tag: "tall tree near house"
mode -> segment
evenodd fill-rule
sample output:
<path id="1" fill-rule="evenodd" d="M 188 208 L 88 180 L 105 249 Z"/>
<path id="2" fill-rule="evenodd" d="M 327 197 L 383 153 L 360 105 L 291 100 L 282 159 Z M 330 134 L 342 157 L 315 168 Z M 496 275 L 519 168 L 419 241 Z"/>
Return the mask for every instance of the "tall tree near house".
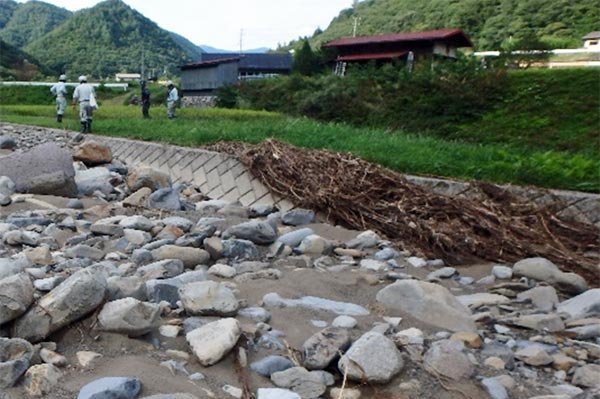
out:
<path id="1" fill-rule="evenodd" d="M 312 75 L 318 72 L 319 68 L 319 56 L 314 53 L 307 39 L 304 39 L 303 42 L 302 47 L 294 53 L 293 71 L 300 74 L 308 76 Z"/>

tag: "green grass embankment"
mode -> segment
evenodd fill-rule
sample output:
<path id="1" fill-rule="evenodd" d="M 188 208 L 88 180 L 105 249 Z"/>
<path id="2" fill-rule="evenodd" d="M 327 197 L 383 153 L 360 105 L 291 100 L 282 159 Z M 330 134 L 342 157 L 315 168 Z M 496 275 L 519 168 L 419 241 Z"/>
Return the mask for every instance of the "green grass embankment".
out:
<path id="1" fill-rule="evenodd" d="M 431 175 L 467 179 L 477 179 L 500 183 L 527 184 L 551 188 L 593 191 L 600 191 L 600 157 L 585 151 L 578 153 L 553 150 L 537 150 L 514 144 L 464 142 L 431 136 L 423 136 L 375 128 L 362 128 L 336 123 L 321 123 L 305 118 L 294 118 L 271 112 L 216 109 L 181 109 L 176 120 L 166 120 L 165 107 L 151 107 L 151 119 L 143 120 L 139 107 L 115 106 L 102 106 L 96 113 L 94 120 L 94 131 L 98 134 L 144 140 L 165 142 L 185 146 L 199 146 L 221 141 L 241 141 L 256 143 L 268 138 L 273 138 L 306 148 L 319 148 L 336 151 L 350 152 L 360 157 L 403 173 Z M 2 106 L 0 108 L 0 121 L 51 127 L 55 127 L 53 106 Z M 76 113 L 69 107 L 64 128 L 78 130 L 79 124 Z"/>

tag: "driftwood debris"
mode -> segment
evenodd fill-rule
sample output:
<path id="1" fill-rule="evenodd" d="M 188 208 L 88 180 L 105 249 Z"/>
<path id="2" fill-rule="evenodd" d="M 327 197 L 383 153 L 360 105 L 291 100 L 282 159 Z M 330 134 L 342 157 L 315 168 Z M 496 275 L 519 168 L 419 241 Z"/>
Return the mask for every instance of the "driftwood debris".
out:
<path id="1" fill-rule="evenodd" d="M 349 154 L 303 149 L 273 140 L 269 140 L 257 145 L 238 143 L 220 143 L 213 145 L 211 149 L 235 155 L 260 180 L 273 192 L 292 201 L 296 206 L 305 207 L 321 212 L 332 222 L 356 229 L 372 229 L 405 248 L 430 258 L 440 258 L 451 264 L 464 264 L 481 261 L 514 262 L 524 258 L 538 256 L 551 260 L 564 270 L 579 273 L 595 286 L 600 272 L 597 258 L 587 256 L 591 253 L 599 254 L 600 246 L 599 233 L 596 226 L 563 220 L 548 209 L 538 207 L 492 184 L 478 183 L 482 198 L 476 201 L 463 198 L 455 198 L 433 193 L 408 181 L 400 174 L 368 162 Z"/>

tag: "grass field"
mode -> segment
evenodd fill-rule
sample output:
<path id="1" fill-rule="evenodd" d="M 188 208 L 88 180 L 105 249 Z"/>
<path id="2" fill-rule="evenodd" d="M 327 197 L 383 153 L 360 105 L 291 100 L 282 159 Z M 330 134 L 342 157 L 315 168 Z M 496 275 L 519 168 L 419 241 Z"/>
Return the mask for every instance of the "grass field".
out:
<path id="1" fill-rule="evenodd" d="M 280 114 L 257 111 L 214 109 L 180 109 L 176 120 L 167 120 L 164 107 L 151 107 L 151 120 L 142 120 L 140 109 L 136 107 L 118 106 L 103 106 L 96 113 L 94 121 L 94 132 L 98 134 L 151 141 L 157 141 L 186 146 L 199 146 L 221 141 L 241 141 L 257 143 L 267 138 L 275 138 L 298 146 L 348 152 L 403 173 L 483 180 L 500 183 L 529 184 L 543 187 L 589 191 L 600 191 L 600 157 L 587 152 L 579 153 L 532 149 L 528 147 L 509 144 L 467 142 L 415 135 L 381 129 L 357 128 L 342 124 L 320 123 L 304 118 L 291 118 Z M 0 107 L 0 121 L 55 127 L 53 106 L 25 106 L 7 105 Z M 79 128 L 76 112 L 69 108 L 64 128 L 75 130 Z"/>

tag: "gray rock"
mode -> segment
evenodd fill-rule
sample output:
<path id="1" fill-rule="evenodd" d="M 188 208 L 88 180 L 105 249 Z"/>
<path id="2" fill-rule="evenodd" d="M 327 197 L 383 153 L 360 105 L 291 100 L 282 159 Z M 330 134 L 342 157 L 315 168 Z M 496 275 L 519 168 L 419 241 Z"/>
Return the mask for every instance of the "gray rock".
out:
<path id="1" fill-rule="evenodd" d="M 39 291 L 48 292 L 57 287 L 61 283 L 66 279 L 62 276 L 54 276 L 42 279 L 38 279 L 34 281 L 34 287 Z"/>
<path id="2" fill-rule="evenodd" d="M 0 135 L 0 149 L 7 150 L 12 150 L 16 149 L 17 145 L 15 140 L 12 137 Z"/>
<path id="3" fill-rule="evenodd" d="M 180 301 L 179 289 L 186 284 L 199 281 L 203 281 L 207 279 L 207 273 L 203 270 L 198 270 L 196 271 L 190 271 L 168 279 L 160 279 L 150 280 L 146 282 L 146 294 L 148 299 L 153 302 L 158 303 L 165 301 L 169 302 L 172 307 L 176 307 L 177 301 Z"/>
<path id="4" fill-rule="evenodd" d="M 464 347 L 463 341 L 447 340 L 441 340 L 433 343 L 428 351 L 424 354 L 424 360 L 425 366 L 444 376 L 457 381 L 471 376 L 474 372 L 474 368 L 468 357 L 463 353 Z"/>
<path id="5" fill-rule="evenodd" d="M 505 364 L 506 369 L 511 370 L 514 368 L 514 354 L 512 350 L 508 347 L 506 345 L 494 342 L 492 342 L 485 345 L 481 352 L 482 356 L 487 357 L 497 357 L 503 360 Z"/>
<path id="6" fill-rule="evenodd" d="M 125 298 L 131 297 L 142 301 L 146 300 L 146 284 L 144 280 L 137 276 L 130 276 L 124 277 L 118 276 L 108 277 L 107 286 L 108 293 L 107 298 L 112 301 Z"/>
<path id="7" fill-rule="evenodd" d="M 238 316 L 244 318 L 251 320 L 258 323 L 259 322 L 268 323 L 271 318 L 271 314 L 265 309 L 261 307 L 249 307 L 238 310 Z"/>
<path id="8" fill-rule="evenodd" d="M 34 348 L 30 343 L 22 339 L 15 338 L 11 339 L 0 337 L 0 389 L 11 388 L 26 371 L 29 368 L 32 357 L 34 353 Z"/>
<path id="9" fill-rule="evenodd" d="M 34 397 L 45 396 L 53 391 L 59 380 L 63 374 L 58 368 L 51 364 L 38 364 L 29 368 L 25 374 L 23 384 L 25 390 L 29 395 Z"/>
<path id="10" fill-rule="evenodd" d="M 273 356 L 268 356 L 258 361 L 256 361 L 250 364 L 250 368 L 255 372 L 266 378 L 270 378 L 273 373 L 283 371 L 288 369 L 294 367 L 294 363 L 286 357 L 280 356 Z"/>
<path id="11" fill-rule="evenodd" d="M 522 292 L 517 295 L 517 301 L 530 301 L 538 309 L 545 312 L 551 311 L 555 308 L 559 301 L 556 291 L 553 287 L 549 286 L 538 286 L 529 290 Z"/>
<path id="12" fill-rule="evenodd" d="M 95 192 L 100 192 L 105 196 L 109 195 L 113 191 L 113 187 L 111 183 L 113 176 L 107 168 L 101 167 L 97 167 L 84 170 L 78 170 L 75 176 L 75 180 L 79 195 L 88 196 L 94 195 Z"/>
<path id="13" fill-rule="evenodd" d="M 437 284 L 430 283 L 413 280 L 400 280 L 379 291 L 376 297 L 377 301 L 393 311 L 407 314 L 421 321 L 434 326 L 447 329 L 454 332 L 463 331 L 475 332 L 476 327 L 471 318 L 471 313 L 468 308 L 463 305 L 445 288 Z"/>
<path id="14" fill-rule="evenodd" d="M 195 224 L 190 220 L 189 219 L 177 216 L 173 216 L 162 219 L 161 222 L 166 225 L 171 225 L 175 226 L 179 228 L 183 231 L 185 232 L 189 232 Z"/>
<path id="15" fill-rule="evenodd" d="M 335 327 L 328 327 L 312 336 L 303 344 L 304 360 L 303 366 L 310 370 L 321 370 L 326 368 L 333 361 L 341 355 L 351 344 L 351 338 L 347 329 Z"/>
<path id="16" fill-rule="evenodd" d="M 389 269 L 389 264 L 388 266 L 387 262 L 373 259 L 362 259 L 360 262 L 360 269 L 362 270 L 378 272 L 383 272 Z"/>
<path id="17" fill-rule="evenodd" d="M 307 237 L 314 234 L 313 230 L 309 228 L 303 228 L 301 229 L 295 230 L 288 233 L 284 234 L 277 239 L 277 241 L 289 246 L 293 248 L 297 246 Z"/>
<path id="18" fill-rule="evenodd" d="M 552 262 L 544 258 L 527 258 L 516 263 L 513 267 L 513 273 L 518 276 L 523 276 L 540 281 L 544 281 L 550 284 L 555 285 L 560 289 L 570 293 L 579 294 L 587 290 L 587 283 L 582 277 L 574 273 L 564 273 Z"/>
<path id="19" fill-rule="evenodd" d="M 141 246 L 146 244 L 152 240 L 152 236 L 148 233 L 140 230 L 130 229 L 123 229 L 123 236 L 128 242 L 134 246 Z"/>
<path id="20" fill-rule="evenodd" d="M 231 239 L 229 240 L 222 240 L 222 251 L 221 255 L 226 258 L 234 260 L 250 260 L 259 258 L 259 252 L 256 246 L 253 242 L 247 240 L 235 239 Z"/>
<path id="21" fill-rule="evenodd" d="M 332 323 L 332 327 L 338 327 L 342 328 L 351 329 L 355 328 L 358 325 L 357 320 L 352 317 L 343 315 L 342 315 L 335 318 Z"/>
<path id="22" fill-rule="evenodd" d="M 106 303 L 100 312 L 98 316 L 99 325 L 101 329 L 106 331 L 120 333 L 133 337 L 144 335 L 154 329 L 157 325 L 160 318 L 160 305 L 146 302 L 142 302 L 133 298 L 125 298 Z"/>
<path id="23" fill-rule="evenodd" d="M 76 399 L 136 399 L 141 389 L 141 383 L 139 379 L 134 377 L 105 377 L 93 381 L 84 386 L 80 391 Z"/>
<path id="24" fill-rule="evenodd" d="M 373 257 L 378 260 L 385 261 L 395 258 L 399 256 L 400 256 L 399 252 L 389 247 L 386 247 L 379 251 L 374 254 Z"/>
<path id="25" fill-rule="evenodd" d="M 235 270 L 239 274 L 250 273 L 255 273 L 262 270 L 269 268 L 271 266 L 269 263 L 256 261 L 244 261 L 234 265 Z"/>
<path id="26" fill-rule="evenodd" d="M 91 267 L 76 272 L 52 291 L 43 297 L 20 318 L 14 323 L 14 336 L 23 338 L 33 342 L 40 341 L 53 332 L 81 318 L 96 309 L 104 301 L 107 285 L 106 279 L 103 269 L 95 267 Z"/>
<path id="27" fill-rule="evenodd" d="M 137 249 L 132 252 L 131 259 L 131 261 L 135 263 L 137 265 L 141 265 L 146 264 L 154 260 L 153 256 L 151 252 L 151 251 L 144 249 Z"/>
<path id="28" fill-rule="evenodd" d="M 334 301 L 322 298 L 310 296 L 302 297 L 298 299 L 285 299 L 281 297 L 276 293 L 268 293 L 263 297 L 263 301 L 266 306 L 275 307 L 298 307 L 316 310 L 323 310 L 332 312 L 338 314 L 343 315 L 360 316 L 369 314 L 369 311 L 362 306 L 350 303 Z"/>
<path id="29" fill-rule="evenodd" d="M 34 288 L 30 278 L 25 273 L 21 273 L 0 280 L 0 325 L 15 319 L 24 313 L 33 302 L 34 298 Z"/>
<path id="30" fill-rule="evenodd" d="M 305 237 L 297 248 L 297 251 L 302 254 L 311 255 L 317 255 L 326 254 L 330 253 L 333 248 L 333 244 L 324 238 L 318 235 L 312 235 Z"/>
<path id="31" fill-rule="evenodd" d="M 563 322 L 559 316 L 555 314 L 533 314 L 527 315 L 520 316 L 510 320 L 510 324 L 522 327 L 536 330 L 540 331 L 557 332 L 564 330 L 565 326 Z"/>
<path id="32" fill-rule="evenodd" d="M 478 308 L 482 306 L 494 305 L 505 304 L 510 302 L 509 298 L 502 295 L 483 292 L 479 293 L 457 296 L 456 299 L 463 305 L 469 308 Z"/>
<path id="33" fill-rule="evenodd" d="M 449 278 L 453 276 L 457 273 L 456 269 L 452 267 L 444 267 L 439 269 L 428 274 L 427 279 L 428 281 L 432 281 L 436 280 Z"/>
<path id="34" fill-rule="evenodd" d="M 596 364 L 587 364 L 576 369 L 573 376 L 572 383 L 577 386 L 585 388 L 591 388 L 600 386 L 600 365 Z"/>
<path id="35" fill-rule="evenodd" d="M 237 273 L 237 272 L 235 268 L 231 266 L 223 264 L 215 264 L 208 269 L 208 274 L 223 278 L 233 278 Z"/>
<path id="36" fill-rule="evenodd" d="M 561 302 L 558 306 L 557 310 L 561 313 L 565 313 L 569 315 L 571 319 L 577 319 L 600 315 L 600 288 L 594 288 L 596 289 L 591 289 L 583 293 L 568 300 Z"/>
<path id="37" fill-rule="evenodd" d="M 376 247 L 381 239 L 374 231 L 368 230 L 358 235 L 355 239 L 353 239 L 347 242 L 346 245 L 348 248 L 361 249 L 359 250 Z"/>
<path id="38" fill-rule="evenodd" d="M 15 183 L 16 191 L 38 194 L 45 194 L 72 197 L 77 196 L 77 188 L 74 180 L 75 172 L 73 168 L 73 161 L 70 153 L 53 143 L 45 143 L 25 152 L 17 152 L 0 158 L 0 168 L 3 176 L 7 176 Z"/>
<path id="39" fill-rule="evenodd" d="M 538 344 L 529 344 L 523 348 L 519 350 L 515 353 L 515 357 L 529 365 L 534 366 L 544 366 L 553 363 L 553 358 L 548 354 L 543 346 Z"/>
<path id="40" fill-rule="evenodd" d="M 509 397 L 505 387 L 495 378 L 484 378 L 481 382 L 484 387 L 489 395 L 491 399 L 508 399 Z"/>
<path id="41" fill-rule="evenodd" d="M 181 260 L 185 268 L 193 268 L 199 265 L 207 264 L 210 259 L 210 256 L 208 252 L 202 249 L 190 247 L 182 247 L 174 245 L 165 245 L 152 251 L 153 257 L 158 260 L 169 259 L 177 259 Z"/>
<path id="42" fill-rule="evenodd" d="M 145 280 L 155 279 L 168 278 L 174 277 L 183 273 L 184 269 L 184 265 L 182 261 L 178 259 L 165 259 L 160 261 L 149 264 L 138 268 L 135 274 Z"/>
<path id="43" fill-rule="evenodd" d="M 154 209 L 167 210 L 177 211 L 182 209 L 182 205 L 180 201 L 179 195 L 179 191 L 172 188 L 164 188 L 155 191 L 148 197 L 147 202 L 149 207 Z"/>
<path id="44" fill-rule="evenodd" d="M 298 394 L 292 391 L 286 389 L 274 388 L 259 388 L 257 392 L 257 399 L 302 399 Z"/>
<path id="45" fill-rule="evenodd" d="M 171 394 L 160 394 L 149 396 L 140 399 L 201 399 L 196 396 L 188 393 L 175 393 Z"/>
<path id="46" fill-rule="evenodd" d="M 511 268 L 506 266 L 499 265 L 495 265 L 492 269 L 492 275 L 498 279 L 511 279 L 512 277 L 513 272 Z"/>
<path id="47" fill-rule="evenodd" d="M 127 185 L 132 193 L 144 187 L 146 187 L 154 191 L 165 188 L 171 187 L 171 179 L 167 174 L 145 166 L 137 167 L 130 172 L 127 179 Z"/>
<path id="48" fill-rule="evenodd" d="M 220 361 L 235 345 L 241 335 L 241 328 L 239 322 L 232 318 L 227 318 L 206 324 L 186 334 L 186 339 L 202 366 L 210 366 Z"/>
<path id="49" fill-rule="evenodd" d="M 84 202 L 79 199 L 74 198 L 72 199 L 71 199 L 67 202 L 66 207 L 70 209 L 84 209 Z"/>
<path id="50" fill-rule="evenodd" d="M 282 214 L 281 219 L 283 224 L 295 226 L 303 225 L 312 223 L 315 219 L 315 215 L 314 211 L 306 209 L 293 209 Z"/>
<path id="51" fill-rule="evenodd" d="M 212 281 L 201 281 L 186 284 L 178 291 L 182 303 L 187 313 L 191 315 L 220 316 L 231 316 L 236 314 L 239 304 L 233 292 L 223 284 Z"/>
<path id="52" fill-rule="evenodd" d="M 338 363 L 338 367 L 343 374 L 347 373 L 348 378 L 355 381 L 377 383 L 386 383 L 399 373 L 403 367 L 403 362 L 402 357 L 395 345 L 391 340 L 380 334 L 375 332 L 367 332 L 356 341 L 352 345 L 345 355 L 341 357 Z"/>
<path id="53" fill-rule="evenodd" d="M 8 176 L 4 176 L 0 175 L 0 195 L 4 195 L 10 199 L 10 196 L 14 194 L 16 190 L 16 186 L 14 182 Z M 8 204 L 4 204 L 2 205 L 6 205 Z"/>
<path id="54" fill-rule="evenodd" d="M 301 367 L 293 367 L 282 371 L 276 372 L 271 375 L 271 380 L 277 387 L 288 388 L 297 393 L 302 399 L 316 399 L 321 397 L 326 391 L 327 387 L 323 381 L 322 376 L 317 372 L 311 372 Z"/>
<path id="55" fill-rule="evenodd" d="M 65 250 L 65 256 L 72 258 L 88 258 L 97 261 L 102 260 L 104 256 L 104 252 L 98 249 L 84 244 L 80 244 Z"/>
<path id="56" fill-rule="evenodd" d="M 26 268 L 31 266 L 31 264 L 25 256 L 19 256 L 15 258 L 0 258 L 0 279 L 6 278 L 22 272 Z"/>
<path id="57" fill-rule="evenodd" d="M 238 239 L 243 239 L 248 240 L 256 244 L 271 244 L 277 239 L 277 235 L 273 228 L 268 223 L 260 221 L 253 220 L 251 221 L 242 223 L 228 228 L 223 234 L 223 238 L 229 238 L 234 237 Z"/>
<path id="58" fill-rule="evenodd" d="M 140 230 L 148 232 L 155 226 L 154 222 L 144 216 L 138 215 L 126 217 L 119 221 L 119 225 L 125 229 L 129 229 Z"/>

